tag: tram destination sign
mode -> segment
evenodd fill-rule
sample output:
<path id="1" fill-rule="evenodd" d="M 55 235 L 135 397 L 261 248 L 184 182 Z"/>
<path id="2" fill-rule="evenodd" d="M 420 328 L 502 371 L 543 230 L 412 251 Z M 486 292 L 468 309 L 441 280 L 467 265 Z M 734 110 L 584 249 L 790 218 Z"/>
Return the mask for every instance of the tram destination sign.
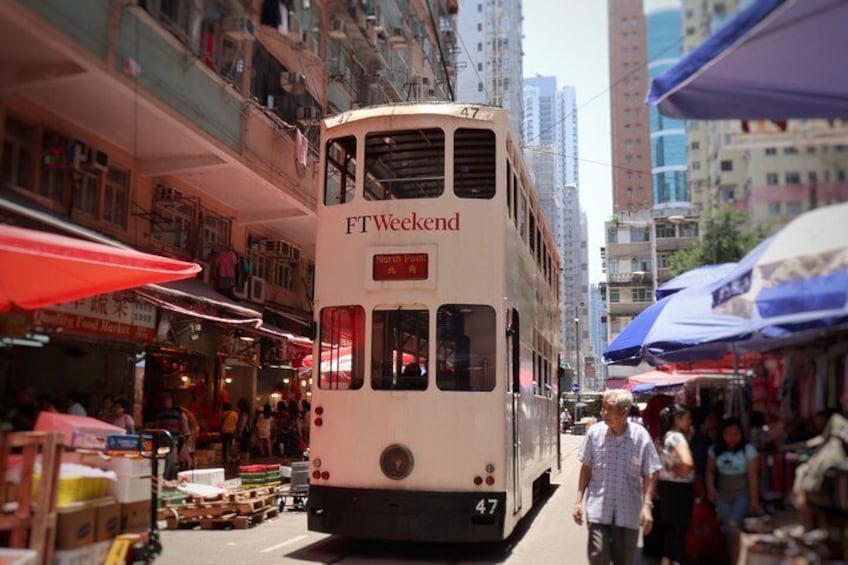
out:
<path id="1" fill-rule="evenodd" d="M 373 256 L 372 276 L 374 281 L 424 280 L 428 279 L 428 253 L 397 253 L 395 254 L 377 254 Z"/>

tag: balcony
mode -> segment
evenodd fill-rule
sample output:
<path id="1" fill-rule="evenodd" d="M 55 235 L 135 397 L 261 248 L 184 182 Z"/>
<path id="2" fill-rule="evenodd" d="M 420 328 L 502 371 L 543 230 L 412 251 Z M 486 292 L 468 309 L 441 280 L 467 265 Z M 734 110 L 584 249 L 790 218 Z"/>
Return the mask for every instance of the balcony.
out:
<path id="1" fill-rule="evenodd" d="M 607 257 L 610 258 L 627 257 L 642 256 L 650 256 L 651 246 L 650 241 L 639 241 L 641 242 L 612 243 L 608 243 L 606 249 Z"/>
<path id="2" fill-rule="evenodd" d="M 652 275 L 650 272 L 642 271 L 635 271 L 637 272 L 619 273 L 609 273 L 607 277 L 609 283 L 613 284 L 636 285 L 643 286 L 651 284 L 652 280 Z"/>
<path id="3" fill-rule="evenodd" d="M 633 316 L 637 315 L 651 305 L 651 302 L 610 302 L 609 305 L 608 312 L 609 316 L 620 316 L 624 315 L 629 316 Z"/>

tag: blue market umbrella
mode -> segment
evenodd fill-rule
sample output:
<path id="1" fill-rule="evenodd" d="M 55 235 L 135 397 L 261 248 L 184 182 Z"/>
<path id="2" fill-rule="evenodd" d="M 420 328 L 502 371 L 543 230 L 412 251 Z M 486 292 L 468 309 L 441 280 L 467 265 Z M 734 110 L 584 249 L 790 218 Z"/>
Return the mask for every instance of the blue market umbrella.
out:
<path id="1" fill-rule="evenodd" d="M 793 118 L 848 118 L 848 75 L 844 68 L 845 30 L 848 25 L 848 3 L 843 0 L 759 0 L 740 12 L 722 28 L 671 68 L 653 80 L 646 104 L 657 104 L 662 113 L 672 117 L 695 119 L 759 119 L 782 120 Z"/>
<path id="2" fill-rule="evenodd" d="M 740 316 L 749 319 L 756 330 L 766 338 L 782 338 L 801 332 L 841 326 L 848 322 L 848 214 L 848 202 L 812 210 L 796 218 L 774 236 L 761 244 L 740 262 L 739 266 L 712 290 L 713 313 Z"/>
<path id="3" fill-rule="evenodd" d="M 608 364 L 638 365 L 642 361 L 657 364 L 669 362 L 686 362 L 723 358 L 727 347 L 727 343 L 749 339 L 753 333 L 750 320 L 736 316 L 713 313 L 711 299 L 714 282 L 684 289 L 653 304 L 636 317 L 616 338 L 603 353 L 603 361 Z"/>
<path id="4" fill-rule="evenodd" d="M 686 272 L 664 283 L 657 288 L 656 294 L 657 301 L 689 287 L 703 285 L 710 282 L 717 281 L 732 271 L 737 263 L 724 263 L 722 264 L 701 266 Z"/>

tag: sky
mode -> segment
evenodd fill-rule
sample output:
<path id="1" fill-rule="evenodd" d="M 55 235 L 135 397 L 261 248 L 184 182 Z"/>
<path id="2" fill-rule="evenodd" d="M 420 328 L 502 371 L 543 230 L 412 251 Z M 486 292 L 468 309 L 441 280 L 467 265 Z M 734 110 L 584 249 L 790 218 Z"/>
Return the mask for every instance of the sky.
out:
<path id="1" fill-rule="evenodd" d="M 607 13 L 607 0 L 523 0 L 523 48 L 524 52 L 523 69 L 525 77 L 544 76 L 556 76 L 558 87 L 569 85 L 576 87 L 578 122 L 579 184 L 581 205 L 588 218 L 589 281 L 593 283 L 602 281 L 600 249 L 604 244 L 604 223 L 612 214 L 612 195 L 610 113 Z M 679 0 L 644 0 L 645 11 L 670 6 L 680 6 Z"/>

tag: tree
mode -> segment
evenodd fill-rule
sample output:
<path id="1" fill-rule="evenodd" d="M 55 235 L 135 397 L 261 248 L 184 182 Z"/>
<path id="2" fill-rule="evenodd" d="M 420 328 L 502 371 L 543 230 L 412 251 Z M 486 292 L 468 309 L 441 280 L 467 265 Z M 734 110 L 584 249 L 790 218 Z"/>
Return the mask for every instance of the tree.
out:
<path id="1" fill-rule="evenodd" d="M 748 220 L 747 215 L 741 212 L 730 210 L 721 210 L 713 216 L 706 217 L 702 223 L 702 236 L 698 244 L 691 248 L 680 250 L 670 258 L 669 267 L 673 274 L 677 275 L 703 265 L 738 261 L 762 240 L 766 235 L 764 230 L 759 226 L 749 229 L 745 227 Z"/>

